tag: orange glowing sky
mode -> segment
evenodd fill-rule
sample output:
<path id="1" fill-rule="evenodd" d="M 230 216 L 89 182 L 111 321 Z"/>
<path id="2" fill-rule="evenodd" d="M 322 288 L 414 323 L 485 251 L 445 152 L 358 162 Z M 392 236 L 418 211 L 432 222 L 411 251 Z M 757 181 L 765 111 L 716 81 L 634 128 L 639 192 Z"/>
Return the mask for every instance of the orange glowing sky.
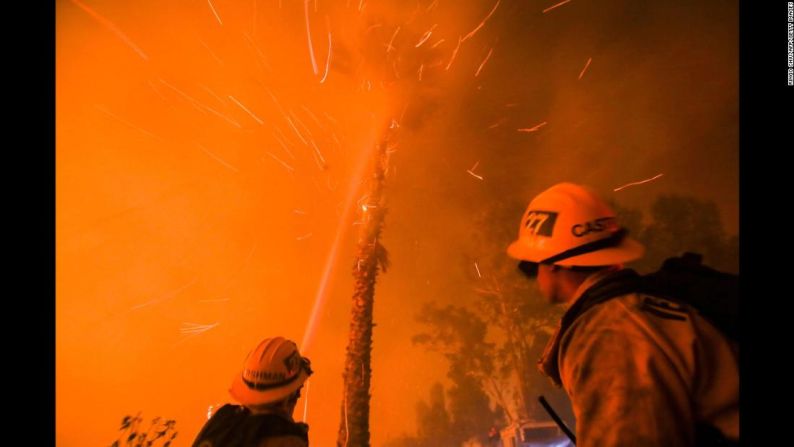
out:
<path id="1" fill-rule="evenodd" d="M 465 2 L 331 1 L 273 0 L 154 1 L 58 0 L 56 14 L 56 440 L 59 447 L 111 444 L 125 414 L 177 419 L 178 445 L 188 445 L 206 419 L 207 406 L 229 401 L 226 391 L 249 349 L 261 338 L 279 334 L 301 343 L 330 257 L 334 262 L 306 352 L 313 364 L 308 413 L 312 446 L 332 446 L 338 426 L 357 211 L 361 180 L 358 174 L 383 124 L 395 119 L 403 131 L 392 165 L 384 240 L 393 266 L 379 281 L 376 298 L 373 362 L 372 445 L 415 430 L 414 406 L 446 372 L 443 359 L 410 344 L 418 329 L 413 316 L 423 301 L 465 302 L 471 273 L 460 270 L 460 246 L 472 237 L 467 216 L 487 201 L 530 197 L 553 182 L 572 179 L 606 191 L 664 173 L 664 177 L 614 193 L 617 198 L 642 209 L 659 193 L 687 193 L 716 201 L 731 233 L 738 228 L 738 136 L 736 6 L 714 9 L 705 5 L 638 6 L 626 0 L 598 8 L 576 0 L 544 13 L 554 2 L 486 1 Z M 405 56 L 396 70 L 371 56 L 387 53 L 390 42 L 431 54 L 426 65 Z M 316 71 L 312 62 L 306 30 L 307 11 Z"/>

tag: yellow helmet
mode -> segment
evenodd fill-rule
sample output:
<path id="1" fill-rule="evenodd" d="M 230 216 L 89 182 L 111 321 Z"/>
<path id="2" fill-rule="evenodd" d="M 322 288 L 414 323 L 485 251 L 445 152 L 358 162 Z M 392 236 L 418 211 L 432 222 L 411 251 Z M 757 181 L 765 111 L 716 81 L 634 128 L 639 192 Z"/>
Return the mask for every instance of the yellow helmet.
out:
<path id="1" fill-rule="evenodd" d="M 232 397 L 244 405 L 261 405 L 280 401 L 299 389 L 312 373 L 309 359 L 301 356 L 295 343 L 282 337 L 267 338 L 260 342 L 256 348 L 248 354 L 242 370 L 234 379 L 229 391 Z"/>
<path id="2" fill-rule="evenodd" d="M 520 222 L 518 239 L 508 247 L 507 252 L 510 257 L 536 265 L 541 263 L 565 266 L 606 266 L 620 264 L 643 257 L 645 249 L 640 243 L 626 236 L 627 232 L 618 223 L 614 211 L 589 188 L 571 183 L 560 183 L 542 192 L 530 202 Z"/>

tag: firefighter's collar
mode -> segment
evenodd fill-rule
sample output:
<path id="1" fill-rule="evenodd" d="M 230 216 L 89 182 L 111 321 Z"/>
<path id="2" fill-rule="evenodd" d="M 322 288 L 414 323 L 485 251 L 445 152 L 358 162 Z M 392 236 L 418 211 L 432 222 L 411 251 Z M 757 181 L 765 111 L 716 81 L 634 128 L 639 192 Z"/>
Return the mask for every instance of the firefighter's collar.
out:
<path id="1" fill-rule="evenodd" d="M 564 304 L 564 307 L 566 311 L 572 307 L 584 294 L 589 289 L 608 276 L 619 270 L 619 268 L 608 268 L 610 269 L 605 269 L 592 274 L 583 281 L 577 289 L 572 299 Z"/>

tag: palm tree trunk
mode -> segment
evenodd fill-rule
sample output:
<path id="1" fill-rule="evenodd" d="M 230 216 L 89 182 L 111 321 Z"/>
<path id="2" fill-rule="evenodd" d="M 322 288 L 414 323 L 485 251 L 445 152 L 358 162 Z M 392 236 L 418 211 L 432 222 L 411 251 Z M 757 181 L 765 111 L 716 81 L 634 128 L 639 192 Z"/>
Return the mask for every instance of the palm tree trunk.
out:
<path id="1" fill-rule="evenodd" d="M 355 282 L 353 294 L 349 335 L 343 379 L 344 383 L 341 419 L 337 443 L 337 447 L 368 447 L 370 441 L 369 418 L 373 316 L 375 285 L 379 269 L 385 272 L 388 265 L 387 252 L 378 240 L 382 230 L 385 213 L 383 192 L 388 158 L 387 147 L 390 133 L 387 129 L 375 147 L 372 175 L 369 181 L 366 199 L 360 208 L 362 226 L 358 242 L 358 249 L 353 271 Z"/>

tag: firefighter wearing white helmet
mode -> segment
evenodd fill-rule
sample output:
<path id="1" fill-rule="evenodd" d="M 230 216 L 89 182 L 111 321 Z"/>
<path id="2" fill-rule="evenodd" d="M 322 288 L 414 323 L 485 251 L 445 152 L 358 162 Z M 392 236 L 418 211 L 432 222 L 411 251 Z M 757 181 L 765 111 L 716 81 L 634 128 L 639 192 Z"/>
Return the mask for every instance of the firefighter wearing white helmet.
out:
<path id="1" fill-rule="evenodd" d="M 521 219 L 518 238 L 507 249 L 508 256 L 519 260 L 519 269 L 537 281 L 540 292 L 548 302 L 564 304 L 566 311 L 539 362 L 539 370 L 569 394 L 576 419 L 577 447 L 730 445 L 739 439 L 738 376 L 737 354 L 722 333 L 687 305 L 639 292 L 640 276 L 623 264 L 643 257 L 645 247 L 629 237 L 608 205 L 589 188 L 570 183 L 560 183 L 546 190 L 532 200 Z"/>
<path id="2" fill-rule="evenodd" d="M 229 390 L 230 394 L 240 405 L 223 405 L 207 422 L 194 441 L 193 447 L 308 447 L 308 425 L 293 421 L 293 413 L 303 385 L 312 373 L 309 359 L 301 356 L 295 343 L 282 337 L 263 339 L 247 356 L 241 371 L 236 374 Z"/>

